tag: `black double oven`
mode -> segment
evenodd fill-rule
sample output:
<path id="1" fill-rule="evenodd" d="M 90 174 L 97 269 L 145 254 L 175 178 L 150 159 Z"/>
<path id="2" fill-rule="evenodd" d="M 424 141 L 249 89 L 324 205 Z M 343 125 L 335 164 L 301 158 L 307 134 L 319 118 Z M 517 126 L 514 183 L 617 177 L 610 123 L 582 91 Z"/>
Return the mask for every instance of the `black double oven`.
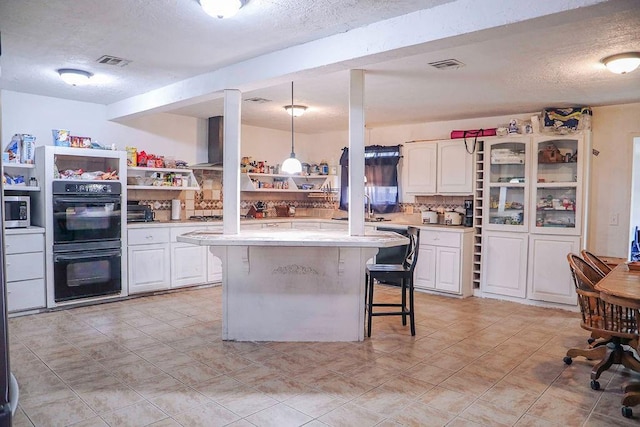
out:
<path id="1" fill-rule="evenodd" d="M 53 226 L 54 298 L 56 302 L 121 293 L 122 288 L 121 265 L 122 250 L 121 245 L 122 206 L 121 199 L 121 184 L 117 182 L 82 182 L 54 181 L 52 190 L 53 214 Z"/>

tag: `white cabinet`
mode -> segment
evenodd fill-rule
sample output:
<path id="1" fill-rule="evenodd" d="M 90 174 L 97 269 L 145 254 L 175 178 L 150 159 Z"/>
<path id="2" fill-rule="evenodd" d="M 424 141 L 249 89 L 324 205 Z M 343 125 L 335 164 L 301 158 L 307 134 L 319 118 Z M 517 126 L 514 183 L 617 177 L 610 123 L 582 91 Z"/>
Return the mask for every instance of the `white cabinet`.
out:
<path id="1" fill-rule="evenodd" d="M 128 189 L 147 190 L 173 190 L 177 191 L 188 190 L 199 190 L 199 186 L 191 169 L 177 168 L 161 168 L 139 167 L 127 167 L 127 184 Z"/>
<path id="2" fill-rule="evenodd" d="M 207 283 L 207 247 L 194 245 L 177 241 L 177 236 L 183 234 L 200 230 L 206 229 L 206 226 L 194 226 L 186 227 L 171 227 L 171 241 L 170 245 L 171 257 L 171 288 L 182 287 Z"/>
<path id="3" fill-rule="evenodd" d="M 426 229 L 422 226 L 420 234 L 420 242 L 418 260 L 414 274 L 414 281 L 416 288 L 458 295 L 465 297 L 472 295 L 471 265 L 472 255 L 472 239 L 473 233 L 471 229 L 466 230 Z"/>
<path id="4" fill-rule="evenodd" d="M 203 284 L 207 282 L 207 248 L 186 243 L 176 242 L 171 242 L 171 288 Z"/>
<path id="5" fill-rule="evenodd" d="M 528 235 L 524 233 L 516 233 L 487 231 L 483 233 L 482 260 L 482 275 L 481 288 L 483 292 L 523 298 L 526 294 L 527 272 L 527 251 Z"/>
<path id="6" fill-rule="evenodd" d="M 407 143 L 403 150 L 402 168 L 403 184 L 403 192 L 411 194 L 436 194 L 437 171 L 436 167 L 437 163 L 437 143 L 431 142 Z"/>
<path id="7" fill-rule="evenodd" d="M 128 278 L 129 294 L 159 290 L 170 289 L 170 234 L 168 228 L 137 228 L 128 230 Z"/>
<path id="8" fill-rule="evenodd" d="M 11 229 L 5 231 L 5 248 L 7 295 L 7 307 L 9 312 L 14 312 L 42 308 L 46 306 L 45 268 L 44 243 L 44 229 L 34 227 L 27 229 Z"/>
<path id="9" fill-rule="evenodd" d="M 209 231 L 221 230 L 221 225 L 208 226 L 203 224 L 198 226 L 181 224 L 167 224 L 161 228 L 155 225 L 136 225 L 129 228 L 128 233 L 128 266 L 129 294 L 169 289 L 221 281 L 222 271 L 220 260 L 212 255 L 207 247 L 188 244 L 177 241 L 177 236 L 193 231 L 205 229 Z"/>
<path id="10" fill-rule="evenodd" d="M 590 132 L 568 135 L 546 136 L 524 136 L 493 138 L 485 143 L 485 170 L 484 215 L 483 219 L 481 291 L 485 293 L 545 302 L 575 305 L 577 301 L 573 284 L 567 264 L 566 255 L 570 252 L 578 253 L 586 244 L 584 209 L 587 192 L 590 145 Z"/>
<path id="11" fill-rule="evenodd" d="M 474 156 L 466 151 L 464 140 L 445 140 L 443 141 L 421 142 L 406 144 L 403 150 L 402 177 L 401 187 L 404 196 L 403 201 L 411 201 L 415 195 L 452 194 L 470 195 L 473 191 L 474 163 Z"/>
<path id="12" fill-rule="evenodd" d="M 452 194 L 456 193 L 463 194 L 471 194 L 473 190 L 473 155 L 467 152 L 464 141 L 458 140 L 438 142 L 437 179 L 437 192 L 440 194 Z"/>
<path id="13" fill-rule="evenodd" d="M 529 285 L 528 294 L 529 299 L 568 304 L 576 304 L 577 300 L 574 283 L 569 270 L 566 257 L 568 253 L 580 253 L 580 237 L 570 236 L 531 235 L 529 241 L 529 264 L 528 281 Z"/>

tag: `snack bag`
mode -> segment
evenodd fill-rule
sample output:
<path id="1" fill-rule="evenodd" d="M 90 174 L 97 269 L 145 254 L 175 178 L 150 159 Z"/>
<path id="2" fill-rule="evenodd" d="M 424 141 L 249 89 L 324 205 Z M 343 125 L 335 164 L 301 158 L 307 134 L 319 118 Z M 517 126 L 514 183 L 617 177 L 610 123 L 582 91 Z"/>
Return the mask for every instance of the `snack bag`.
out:
<path id="1" fill-rule="evenodd" d="M 52 131 L 54 143 L 54 145 L 59 146 L 63 146 L 68 147 L 71 145 L 70 136 L 70 131 L 66 130 L 60 130 L 54 129 Z"/>
<path id="2" fill-rule="evenodd" d="M 128 147 L 125 147 L 127 154 L 127 166 L 130 167 L 135 167 L 138 165 L 137 158 L 138 157 L 137 153 L 137 149 L 136 147 L 132 147 L 126 146 Z"/>
<path id="3" fill-rule="evenodd" d="M 18 163 L 20 162 L 20 147 L 22 138 L 22 134 L 15 134 L 12 138 L 8 145 L 6 146 L 4 151 L 9 154 L 9 162 Z"/>
<path id="4" fill-rule="evenodd" d="M 34 164 L 35 156 L 35 145 L 36 137 L 32 135 L 26 134 L 21 134 L 21 142 L 19 146 L 20 154 L 20 162 L 26 164 Z"/>

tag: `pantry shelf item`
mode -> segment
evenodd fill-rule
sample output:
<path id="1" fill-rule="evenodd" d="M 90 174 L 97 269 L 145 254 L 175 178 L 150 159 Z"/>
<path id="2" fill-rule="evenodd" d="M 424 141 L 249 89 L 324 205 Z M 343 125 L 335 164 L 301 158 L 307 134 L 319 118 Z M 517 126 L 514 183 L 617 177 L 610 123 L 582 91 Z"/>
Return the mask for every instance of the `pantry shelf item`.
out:
<path id="1" fill-rule="evenodd" d="M 266 191 L 271 192 L 288 192 L 317 193 L 336 193 L 339 187 L 338 182 L 338 177 L 334 175 L 310 175 L 306 176 L 300 175 L 270 174 L 264 173 L 245 173 L 241 175 L 241 191 L 247 191 L 262 192 Z"/>
<path id="2" fill-rule="evenodd" d="M 35 176 L 35 164 L 12 163 L 3 163 L 3 175 L 7 175 L 14 178 L 18 177 L 22 177 L 21 182 L 19 183 L 9 183 L 9 180 L 5 180 L 3 188 L 5 191 L 14 192 L 36 192 L 41 190 L 41 189 Z"/>
<path id="3" fill-rule="evenodd" d="M 181 168 L 161 168 L 139 167 L 127 167 L 127 188 L 131 190 L 170 190 L 174 191 L 191 190 L 200 190 L 200 187 L 196 180 L 192 170 Z"/>

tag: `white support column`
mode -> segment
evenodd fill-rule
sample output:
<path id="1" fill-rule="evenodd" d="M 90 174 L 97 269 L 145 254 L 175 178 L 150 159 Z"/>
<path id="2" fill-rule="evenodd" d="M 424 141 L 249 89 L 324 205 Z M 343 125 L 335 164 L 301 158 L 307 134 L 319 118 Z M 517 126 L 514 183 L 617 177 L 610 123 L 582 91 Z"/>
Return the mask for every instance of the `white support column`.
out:
<path id="1" fill-rule="evenodd" d="M 240 228 L 240 169 L 241 137 L 241 91 L 234 89 L 224 89 L 223 137 L 224 144 L 223 155 L 223 198 L 224 202 L 223 207 L 223 234 L 239 234 Z"/>
<path id="2" fill-rule="evenodd" d="M 356 236 L 364 235 L 365 216 L 364 167 L 365 119 L 364 106 L 364 70 L 350 70 L 349 122 L 349 235 Z"/>

